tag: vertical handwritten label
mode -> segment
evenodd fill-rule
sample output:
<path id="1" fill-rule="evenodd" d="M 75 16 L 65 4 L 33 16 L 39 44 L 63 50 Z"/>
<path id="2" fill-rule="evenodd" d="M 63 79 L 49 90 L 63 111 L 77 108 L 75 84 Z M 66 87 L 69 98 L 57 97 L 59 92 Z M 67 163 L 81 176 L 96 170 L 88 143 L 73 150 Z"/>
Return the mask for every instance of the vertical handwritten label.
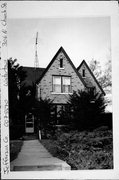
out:
<path id="1" fill-rule="evenodd" d="M 4 153 L 4 157 L 2 159 L 3 168 L 3 172 L 4 174 L 8 174 L 9 172 L 9 150 L 8 141 L 9 143 L 8 138 L 9 140 L 8 136 L 5 136 L 3 140 L 3 141 L 5 144 L 4 149 L 5 149 Z"/>
<path id="2" fill-rule="evenodd" d="M 3 64 L 4 62 L 4 67 L 1 69 L 4 71 L 2 75 L 2 76 L 4 80 L 2 83 L 5 85 L 3 86 L 8 86 L 8 64 L 6 59 L 2 61 L 4 61 Z"/>
<path id="3" fill-rule="evenodd" d="M 7 53 L 7 2 L 2 2 L 0 6 L 1 10 L 0 15 L 1 13 L 1 20 L 0 18 L 1 28 L 1 120 L 2 118 L 1 125 L 1 147 L 2 145 L 1 152 L 1 164 L 2 162 L 1 168 L 2 176 L 4 179 L 5 175 L 8 175 L 10 171 L 10 167 L 9 146 L 9 115 L 8 98 L 8 70 Z"/>
<path id="4" fill-rule="evenodd" d="M 2 3 L 1 6 L 1 18 L 2 16 L 1 20 L 1 24 L 2 30 L 1 29 L 2 39 L 2 44 L 1 42 L 2 47 L 7 46 L 7 28 L 6 30 L 7 24 L 7 3 L 5 2 L 6 3 Z"/>

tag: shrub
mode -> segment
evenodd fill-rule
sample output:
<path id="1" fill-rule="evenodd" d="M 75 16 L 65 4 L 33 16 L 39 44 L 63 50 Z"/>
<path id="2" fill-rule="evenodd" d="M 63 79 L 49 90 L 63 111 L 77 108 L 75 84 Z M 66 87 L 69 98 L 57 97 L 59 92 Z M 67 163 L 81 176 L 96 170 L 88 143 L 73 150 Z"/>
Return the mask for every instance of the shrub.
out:
<path id="1" fill-rule="evenodd" d="M 46 132 L 48 128 L 48 127 L 50 124 L 50 111 L 52 102 L 51 100 L 46 98 L 47 99 L 43 99 L 41 98 L 37 101 L 36 99 L 35 103 L 34 108 L 35 106 L 35 114 L 38 120 L 38 129 L 42 129 L 42 133 L 44 134 L 44 138 L 46 136 Z"/>
<path id="2" fill-rule="evenodd" d="M 23 136 L 24 132 L 24 125 L 14 125 L 10 126 L 10 140 L 13 140 L 18 139 Z"/>
<path id="3" fill-rule="evenodd" d="M 71 108 L 71 122 L 75 124 L 75 127 L 81 130 L 92 128 L 95 128 L 96 126 L 97 121 L 100 115 L 100 114 L 104 113 L 106 105 L 106 103 L 102 94 L 94 93 L 94 91 L 82 91 L 78 90 L 78 92 L 73 91 L 73 95 L 70 95 L 68 102 L 68 104 Z"/>

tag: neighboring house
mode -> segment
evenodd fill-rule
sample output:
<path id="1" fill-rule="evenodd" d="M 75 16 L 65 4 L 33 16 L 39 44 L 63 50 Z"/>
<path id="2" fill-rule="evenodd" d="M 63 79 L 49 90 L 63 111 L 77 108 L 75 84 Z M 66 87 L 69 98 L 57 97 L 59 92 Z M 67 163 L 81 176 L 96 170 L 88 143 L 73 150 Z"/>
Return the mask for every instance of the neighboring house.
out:
<path id="1" fill-rule="evenodd" d="M 83 60 L 79 67 L 76 69 L 74 65 L 69 57 L 63 48 L 62 46 L 55 55 L 49 64 L 46 69 L 40 68 L 38 68 L 36 74 L 34 71 L 31 67 L 32 71 L 32 72 L 28 70 L 29 77 L 32 77 L 32 79 L 28 78 L 27 80 L 31 85 L 31 79 L 36 83 L 36 87 L 37 91 L 36 93 L 36 97 L 39 101 L 40 98 L 45 99 L 45 98 L 53 100 L 52 101 L 52 103 L 54 107 L 54 114 L 52 114 L 56 117 L 57 123 L 61 123 L 60 112 L 66 107 L 69 95 L 69 94 L 73 94 L 73 91 L 82 90 L 89 90 L 93 88 L 97 92 L 101 93 L 105 96 L 105 93 L 101 87 L 85 61 Z M 35 74 L 31 74 L 34 72 Z M 34 76 L 35 80 L 33 77 Z"/>

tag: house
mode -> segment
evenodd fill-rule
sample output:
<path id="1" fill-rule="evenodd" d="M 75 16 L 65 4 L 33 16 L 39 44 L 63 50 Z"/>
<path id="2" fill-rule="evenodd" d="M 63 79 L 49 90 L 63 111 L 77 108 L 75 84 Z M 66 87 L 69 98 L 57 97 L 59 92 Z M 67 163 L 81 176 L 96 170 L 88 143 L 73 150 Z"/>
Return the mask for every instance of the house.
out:
<path id="1" fill-rule="evenodd" d="M 62 120 L 60 116 L 60 112 L 67 106 L 67 102 L 69 95 L 69 94 L 73 94 L 73 91 L 82 90 L 88 90 L 93 89 L 97 92 L 101 93 L 105 96 L 105 93 L 93 74 L 84 59 L 77 69 L 76 68 L 67 54 L 63 48 L 64 47 L 60 47 L 60 48 L 46 68 L 46 69 L 39 68 L 36 79 L 32 80 L 35 81 L 37 90 L 36 93 L 36 97 L 39 101 L 40 98 L 44 99 L 47 98 L 52 100 L 52 104 L 54 108 L 54 113 L 53 111 L 51 115 L 55 117 L 57 122 L 55 123 L 62 123 Z M 33 73 L 32 75 L 31 75 L 33 78 Z M 33 133 L 33 128 L 32 131 Z"/>

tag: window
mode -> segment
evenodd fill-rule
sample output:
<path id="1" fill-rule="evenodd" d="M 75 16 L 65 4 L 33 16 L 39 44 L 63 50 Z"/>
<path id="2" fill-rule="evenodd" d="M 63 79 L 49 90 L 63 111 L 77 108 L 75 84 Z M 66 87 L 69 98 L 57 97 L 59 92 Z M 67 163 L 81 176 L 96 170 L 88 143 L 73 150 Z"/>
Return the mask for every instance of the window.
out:
<path id="1" fill-rule="evenodd" d="M 70 77 L 62 77 L 63 79 L 63 91 L 64 93 L 68 93 L 72 91 L 70 90 L 71 86 L 70 83 L 71 85 L 70 81 Z"/>
<path id="2" fill-rule="evenodd" d="M 82 72 L 82 76 L 85 77 L 85 69 L 83 69 Z"/>
<path id="3" fill-rule="evenodd" d="M 61 76 L 53 76 L 53 92 L 61 93 Z"/>
<path id="4" fill-rule="evenodd" d="M 89 93 L 93 95 L 92 96 L 96 94 L 96 87 L 90 87 L 89 89 Z"/>
<path id="5" fill-rule="evenodd" d="M 70 93 L 71 91 L 71 77 L 65 76 L 53 76 L 53 92 L 60 93 Z"/>
<path id="6" fill-rule="evenodd" d="M 63 58 L 61 58 L 60 61 L 60 68 L 63 68 Z"/>

